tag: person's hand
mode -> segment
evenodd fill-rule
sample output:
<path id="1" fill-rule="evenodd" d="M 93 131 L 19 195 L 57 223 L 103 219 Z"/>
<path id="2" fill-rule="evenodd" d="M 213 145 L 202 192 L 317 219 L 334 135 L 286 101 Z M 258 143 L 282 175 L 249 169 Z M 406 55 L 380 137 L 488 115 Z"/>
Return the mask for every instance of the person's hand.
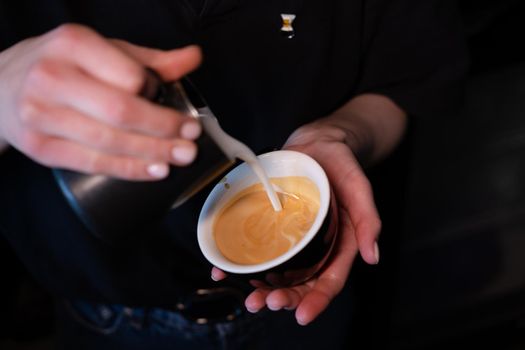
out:
<path id="1" fill-rule="evenodd" d="M 200 50 L 194 46 L 165 52 L 136 46 L 122 41 L 108 40 L 86 27 L 70 24 L 61 26 L 47 34 L 20 42 L 0 54 L 0 141 L 4 140 L 34 160 L 46 166 L 65 168 L 88 173 L 99 173 L 126 179 L 141 180 L 152 180 L 166 177 L 169 171 L 168 164 L 183 166 L 192 162 L 197 152 L 195 141 L 201 131 L 200 125 L 196 121 L 169 108 L 160 106 L 138 96 L 145 79 L 145 65 L 157 71 L 165 80 L 175 80 L 199 66 L 201 58 Z"/>
<path id="2" fill-rule="evenodd" d="M 272 289 L 261 284 L 246 298 L 245 305 L 249 311 L 256 312 L 267 306 L 270 310 L 295 309 L 297 322 L 302 325 L 308 324 L 320 314 L 343 288 L 358 251 L 368 264 L 378 264 L 379 258 L 377 240 L 381 226 L 380 220 L 374 202 L 371 186 L 351 150 L 345 143 L 346 134 L 339 129 L 320 125 L 314 123 L 298 129 L 288 140 L 284 148 L 303 152 L 314 158 L 324 169 L 334 190 L 339 207 L 339 237 L 330 260 L 318 276 L 301 285 L 289 288 Z M 219 280 L 227 276 L 220 270 L 215 267 L 212 271 L 212 279 Z"/>

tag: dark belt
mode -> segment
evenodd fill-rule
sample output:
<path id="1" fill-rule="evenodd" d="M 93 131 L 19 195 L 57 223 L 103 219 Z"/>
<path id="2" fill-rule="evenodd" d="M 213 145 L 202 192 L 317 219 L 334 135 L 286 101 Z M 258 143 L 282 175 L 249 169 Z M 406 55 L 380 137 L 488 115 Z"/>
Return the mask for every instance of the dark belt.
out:
<path id="1" fill-rule="evenodd" d="M 231 287 L 219 287 L 207 289 L 199 289 L 179 301 L 174 308 L 168 309 L 178 312 L 187 319 L 198 324 L 206 324 L 233 321 L 246 312 L 244 302 L 246 295 L 239 289 Z"/>
<path id="2" fill-rule="evenodd" d="M 201 325 L 232 322 L 248 314 L 243 304 L 246 294 L 240 289 L 229 287 L 219 287 L 207 289 L 198 289 L 180 300 L 172 307 L 163 306 L 158 308 L 144 307 L 135 307 L 118 304 L 106 304 L 79 300 L 75 301 L 65 300 L 64 304 L 77 321 L 90 328 L 104 332 L 108 332 L 108 327 L 113 330 L 118 319 L 120 312 L 130 320 L 131 324 L 139 328 L 150 322 L 149 316 L 153 309 L 175 313 L 181 316 L 189 322 Z"/>

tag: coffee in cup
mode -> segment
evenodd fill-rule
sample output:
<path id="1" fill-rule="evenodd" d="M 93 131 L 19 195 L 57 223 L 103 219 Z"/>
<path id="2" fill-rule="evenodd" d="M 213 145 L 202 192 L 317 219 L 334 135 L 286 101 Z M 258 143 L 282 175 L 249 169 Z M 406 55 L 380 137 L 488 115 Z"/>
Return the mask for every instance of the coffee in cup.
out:
<path id="1" fill-rule="evenodd" d="M 213 189 L 205 202 L 200 214 L 198 226 L 198 238 L 200 249 L 208 261 L 229 274 L 249 280 L 254 279 L 279 287 L 302 283 L 316 274 L 328 258 L 335 240 L 337 231 L 337 212 L 335 200 L 325 173 L 321 167 L 315 160 L 303 153 L 292 151 L 275 151 L 258 156 L 260 163 L 276 188 L 283 206 L 282 212 L 274 211 L 257 177 L 246 163 L 241 164 L 228 173 Z"/>
<path id="2" fill-rule="evenodd" d="M 254 184 L 236 194 L 224 207 L 217 216 L 213 228 L 216 244 L 221 253 L 228 259 L 235 263 L 242 264 L 259 264 L 273 259 L 285 253 L 301 240 L 312 225 L 319 209 L 319 190 L 313 181 L 306 177 L 296 176 L 271 178 L 270 182 L 278 189 L 278 195 L 282 205 L 282 211 L 275 211 L 268 199 L 262 184 Z"/>

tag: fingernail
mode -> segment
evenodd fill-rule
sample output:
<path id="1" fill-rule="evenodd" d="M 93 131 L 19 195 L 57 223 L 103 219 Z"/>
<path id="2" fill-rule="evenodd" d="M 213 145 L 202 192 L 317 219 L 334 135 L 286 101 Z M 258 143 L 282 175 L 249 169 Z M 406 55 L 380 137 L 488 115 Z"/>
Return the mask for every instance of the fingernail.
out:
<path id="1" fill-rule="evenodd" d="M 283 308 L 279 305 L 268 304 L 267 307 L 268 305 L 268 309 L 270 309 L 272 311 L 278 311 L 282 309 Z"/>
<path id="2" fill-rule="evenodd" d="M 212 269 L 211 275 L 211 279 L 216 282 L 220 280 L 219 279 L 215 274 L 213 270 Z"/>
<path id="3" fill-rule="evenodd" d="M 374 250 L 375 264 L 378 264 L 380 259 L 380 254 L 378 244 L 376 241 L 374 244 Z"/>
<path id="4" fill-rule="evenodd" d="M 304 326 L 308 325 L 308 322 L 307 322 L 300 317 L 296 317 L 297 322 L 300 326 Z"/>
<path id="5" fill-rule="evenodd" d="M 197 122 L 187 122 L 182 125 L 180 130 L 180 134 L 182 138 L 190 140 L 194 140 L 200 136 L 201 132 L 201 127 L 199 123 Z"/>
<path id="6" fill-rule="evenodd" d="M 172 149 L 172 156 L 174 160 L 182 164 L 188 164 L 192 162 L 195 158 L 196 156 L 196 148 L 192 147 L 183 146 L 179 146 Z"/>
<path id="7" fill-rule="evenodd" d="M 169 168 L 167 164 L 161 163 L 157 163 L 159 164 L 152 164 L 147 167 L 147 171 L 150 176 L 157 178 L 163 178 L 167 176 L 169 172 Z"/>
<path id="8" fill-rule="evenodd" d="M 258 311 L 258 309 L 246 306 L 247 311 L 251 313 L 257 313 Z"/>

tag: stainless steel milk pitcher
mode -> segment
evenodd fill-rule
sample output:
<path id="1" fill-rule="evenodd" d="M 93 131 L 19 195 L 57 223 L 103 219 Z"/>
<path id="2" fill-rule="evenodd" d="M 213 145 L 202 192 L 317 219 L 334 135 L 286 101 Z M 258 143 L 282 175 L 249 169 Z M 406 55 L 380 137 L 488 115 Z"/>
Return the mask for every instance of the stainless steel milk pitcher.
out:
<path id="1" fill-rule="evenodd" d="M 62 169 L 53 170 L 56 179 L 65 197 L 80 219 L 93 234 L 107 241 L 113 242 L 135 232 L 145 229 L 151 223 L 161 219 L 171 208 L 179 206 L 194 194 L 223 173 L 234 162 L 234 157 L 226 155 L 203 127 L 203 133 L 196 141 L 198 148 L 198 156 L 191 165 L 183 167 L 171 166 L 169 176 L 161 181 L 127 181 L 103 175 L 85 174 Z M 141 93 L 144 97 L 163 105 L 173 108 L 195 118 L 200 118 L 200 109 L 209 110 L 205 101 L 187 78 L 175 82 L 163 83 L 155 72 L 148 71 L 146 82 Z"/>

